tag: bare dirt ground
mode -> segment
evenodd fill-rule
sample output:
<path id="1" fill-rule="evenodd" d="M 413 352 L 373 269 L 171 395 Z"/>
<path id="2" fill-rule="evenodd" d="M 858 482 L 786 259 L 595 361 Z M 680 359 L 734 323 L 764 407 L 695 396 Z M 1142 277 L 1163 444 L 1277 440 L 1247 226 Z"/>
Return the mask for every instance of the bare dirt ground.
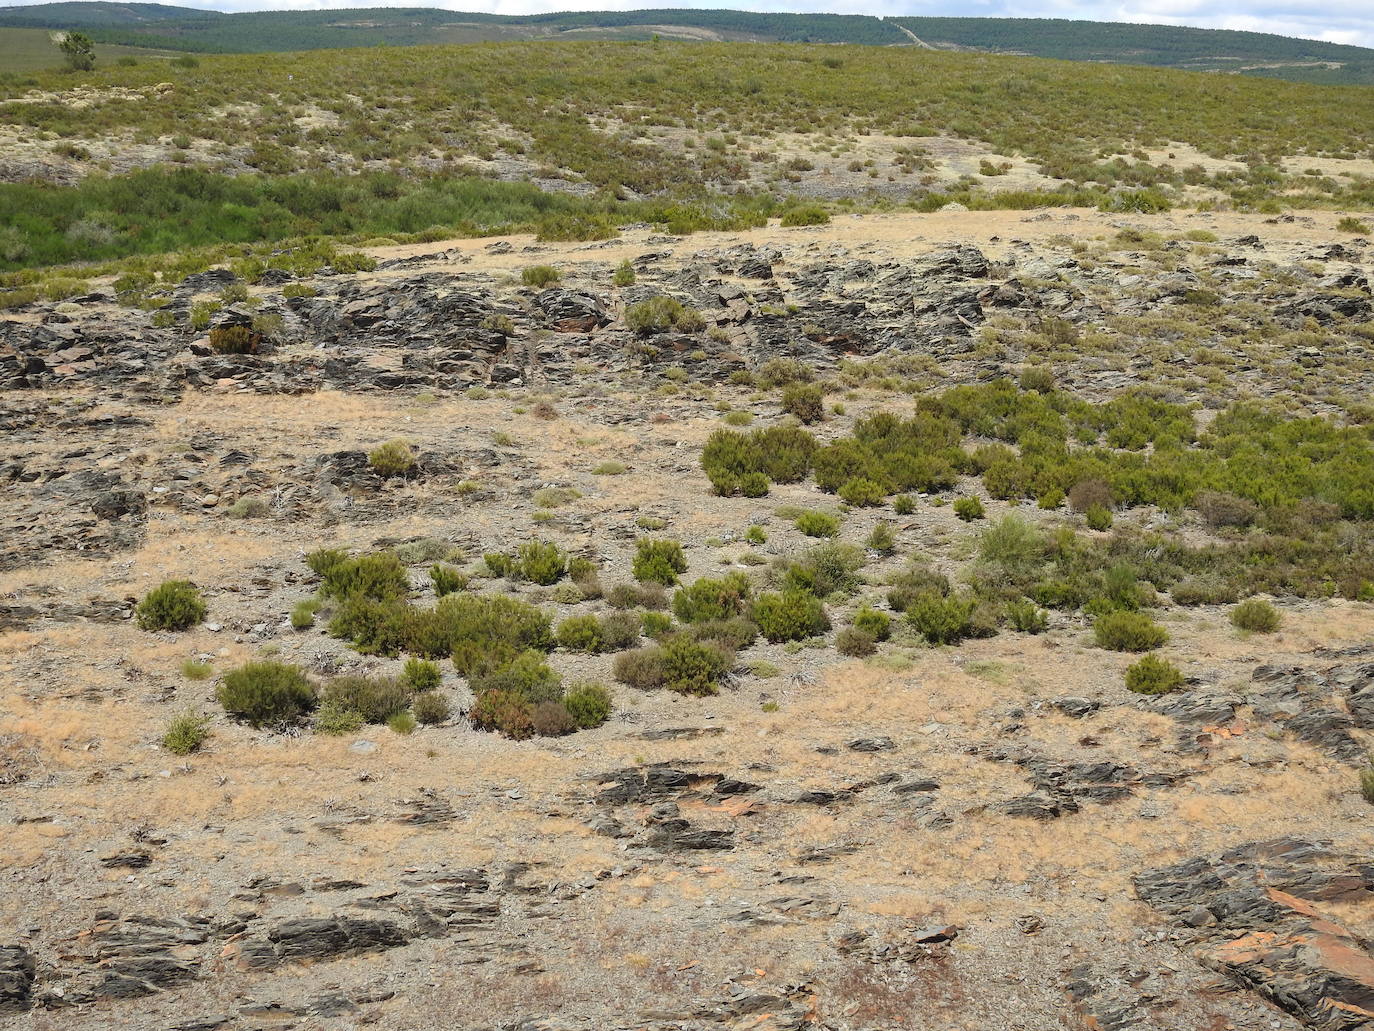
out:
<path id="1" fill-rule="evenodd" d="M 257 391 L 245 375 L 149 402 L 135 390 L 59 384 L 3 395 L 14 438 L 6 460 L 52 470 L 87 461 L 147 491 L 147 528 L 124 546 L 38 550 L 0 572 L 0 948 L 21 947 L 32 963 L 0 964 L 0 1008 L 18 1028 L 656 1028 L 1223 1029 L 1368 1028 L 1370 1013 L 1331 1009 L 1329 1023 L 1273 1001 L 1212 954 L 1217 941 L 1249 933 L 1220 911 L 1186 921 L 1143 901 L 1134 879 L 1144 872 L 1282 837 L 1327 843 L 1361 872 L 1315 905 L 1360 946 L 1374 930 L 1367 862 L 1374 839 L 1353 766 L 1252 709 L 1257 667 L 1334 667 L 1374 640 L 1374 604 L 1276 599 L 1285 622 L 1275 635 L 1242 635 L 1221 605 L 1159 610 L 1190 698 L 1235 697 L 1230 719 L 1190 722 L 1123 687 L 1130 656 L 1096 649 L 1085 618 L 1056 613 L 1048 630 L 930 648 L 904 632 L 869 660 L 842 659 L 826 641 L 750 647 L 722 693 L 705 699 L 636 691 L 612 680 L 610 655 L 552 654 L 560 674 L 610 684 L 617 710 L 605 726 L 564 737 L 514 742 L 467 725 L 468 686 L 445 664 L 453 720 L 403 736 L 377 725 L 343 737 L 253 729 L 228 720 L 214 700 L 220 675 L 265 655 L 324 672 L 398 672 L 402 660 L 359 655 L 320 626 L 295 631 L 286 615 L 316 588 L 302 556 L 322 546 L 364 550 L 437 540 L 475 571 L 483 554 L 539 536 L 599 562 L 604 586 L 625 582 L 645 516 L 686 547 L 689 581 L 809 547 L 780 507 L 835 508 L 812 482 L 779 487 L 765 499 L 714 497 L 697 459 L 725 404 L 765 425 L 779 418 L 775 399 L 724 382 L 659 393 L 592 370 L 543 390 L 321 389 L 295 395 Z M 415 269 L 518 293 L 503 277 L 540 261 L 590 290 L 615 263 L 651 252 L 664 283 L 705 254 L 740 245 L 806 255 L 916 259 L 954 244 L 975 246 L 995 261 L 1062 236 L 1087 244 L 1119 232 L 1121 218 L 1087 211 L 845 217 L 823 227 L 658 240 L 638 230 L 606 245 L 542 245 L 524 237 L 377 248 L 379 260 L 434 258 L 359 277 L 370 288 L 398 281 Z M 916 555 L 956 569 L 974 529 L 925 501 L 896 521 L 896 554 L 869 557 L 864 588 L 830 606 L 836 627 Z M 322 456 L 400 437 L 446 464 L 436 476 L 300 500 Z M 1225 240 L 1260 233 L 1273 256 L 1346 241 L 1331 214 L 1276 222 L 1260 216 L 1183 213 L 1130 220 L 1158 235 L 1206 230 Z M 128 603 L 173 578 L 194 580 L 208 601 L 208 622 L 181 633 L 140 631 Z M 158 744 L 169 717 L 189 709 L 213 715 L 212 735 L 201 751 L 177 758 Z M 871 411 L 909 409 L 909 400 L 862 386 L 824 426 L 834 436 Z M 548 589 L 477 579 L 472 589 L 514 592 L 561 616 L 605 609 L 604 602 L 556 603 Z M 9 527 L 23 525 L 33 481 L 17 478 L 0 506 Z M 854 509 L 840 539 L 860 545 L 889 510 Z M 531 494 L 545 484 L 574 488 L 582 496 L 541 516 Z M 229 501 L 245 495 L 273 498 L 266 516 L 229 519 Z M 720 834 L 715 847 L 687 846 L 671 821 Z M 410 569 L 420 597 L 429 595 L 426 559 Z M 208 662 L 210 679 L 187 679 L 185 661 Z M 748 526 L 765 527 L 767 543 L 746 545 Z M 592 471 L 608 460 L 628 467 L 620 476 Z M 1046 524 L 1069 516 L 1018 508 Z M 1017 507 L 988 499 L 990 519 Z"/>

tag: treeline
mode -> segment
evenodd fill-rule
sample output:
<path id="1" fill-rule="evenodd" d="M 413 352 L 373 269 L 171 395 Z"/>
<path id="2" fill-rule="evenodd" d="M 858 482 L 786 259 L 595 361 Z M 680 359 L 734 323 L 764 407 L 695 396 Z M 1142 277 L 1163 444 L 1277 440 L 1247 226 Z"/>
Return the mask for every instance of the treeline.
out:
<path id="1" fill-rule="evenodd" d="M 1060 59 L 1108 61 L 1178 67 L 1203 62 L 1213 65 L 1236 64 L 1256 60 L 1293 61 L 1311 60 L 1368 62 L 1374 55 L 1366 48 L 1246 31 L 1208 29 L 1174 26 L 1062 20 L 962 17 L 899 17 L 890 20 L 907 28 L 931 45 L 945 44 Z"/>

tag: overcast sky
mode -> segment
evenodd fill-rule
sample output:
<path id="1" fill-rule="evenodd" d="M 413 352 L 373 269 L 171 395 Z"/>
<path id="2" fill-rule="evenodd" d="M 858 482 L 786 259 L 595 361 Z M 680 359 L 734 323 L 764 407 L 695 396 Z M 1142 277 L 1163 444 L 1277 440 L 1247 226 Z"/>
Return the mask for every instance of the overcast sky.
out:
<path id="1" fill-rule="evenodd" d="M 424 6 L 510 15 L 572 10 L 625 10 L 666 7 L 707 7 L 762 11 L 800 11 L 882 15 L 951 15 L 1059 18 L 1181 25 L 1258 31 L 1374 47 L 1374 0 L 1347 0 L 1339 5 L 1331 0 L 830 0 L 825 4 L 792 0 L 746 0 L 742 2 L 675 2 L 671 0 L 428 0 L 407 0 L 389 3 L 384 0 L 183 0 L 177 5 L 227 11 L 282 9 L 333 9 L 347 7 Z M 43 0 L 0 0 L 0 6 L 38 2 Z"/>

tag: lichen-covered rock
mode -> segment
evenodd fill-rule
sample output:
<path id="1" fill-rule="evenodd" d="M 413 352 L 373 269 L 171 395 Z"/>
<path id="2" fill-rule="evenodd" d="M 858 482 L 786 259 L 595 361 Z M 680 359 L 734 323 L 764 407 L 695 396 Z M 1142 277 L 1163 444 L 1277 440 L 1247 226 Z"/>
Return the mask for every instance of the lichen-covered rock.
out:
<path id="1" fill-rule="evenodd" d="M 1364 938 L 1318 909 L 1320 903 L 1368 903 L 1374 896 L 1374 868 L 1365 861 L 1335 852 L 1321 844 L 1290 838 L 1244 845 L 1212 858 L 1200 857 L 1140 874 L 1133 880 L 1141 901 L 1176 918 L 1182 926 L 1196 927 L 1201 940 L 1196 953 L 1202 962 L 1254 990 L 1310 1026 L 1325 1031 L 1366 1031 L 1374 1022 L 1374 959 Z M 1213 918 L 1211 922 L 1198 918 L 1199 907 Z"/>
<path id="2" fill-rule="evenodd" d="M 36 978 L 36 961 L 32 954 L 21 945 L 0 946 L 0 1015 L 11 1014 L 24 1011 L 31 1007 L 34 983 Z"/>

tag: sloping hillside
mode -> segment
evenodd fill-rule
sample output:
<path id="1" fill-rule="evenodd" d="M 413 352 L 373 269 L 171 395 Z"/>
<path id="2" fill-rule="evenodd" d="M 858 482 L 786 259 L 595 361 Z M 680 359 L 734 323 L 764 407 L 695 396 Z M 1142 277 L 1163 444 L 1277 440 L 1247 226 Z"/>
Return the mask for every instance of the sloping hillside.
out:
<path id="1" fill-rule="evenodd" d="M 858 15 L 763 13 L 721 10 L 657 9 L 505 16 L 425 8 L 401 8 L 223 13 L 164 5 L 91 2 L 0 8 L 0 26 L 80 29 L 107 43 L 207 52 L 242 53 L 424 43 L 567 38 L 614 40 L 658 37 L 710 41 L 846 43 L 907 47 L 925 44 L 941 49 L 968 49 L 1075 60 L 1156 65 L 1334 83 L 1374 83 L 1374 50 L 1253 32 L 1050 19 L 949 18 L 919 17 L 887 19 Z"/>

